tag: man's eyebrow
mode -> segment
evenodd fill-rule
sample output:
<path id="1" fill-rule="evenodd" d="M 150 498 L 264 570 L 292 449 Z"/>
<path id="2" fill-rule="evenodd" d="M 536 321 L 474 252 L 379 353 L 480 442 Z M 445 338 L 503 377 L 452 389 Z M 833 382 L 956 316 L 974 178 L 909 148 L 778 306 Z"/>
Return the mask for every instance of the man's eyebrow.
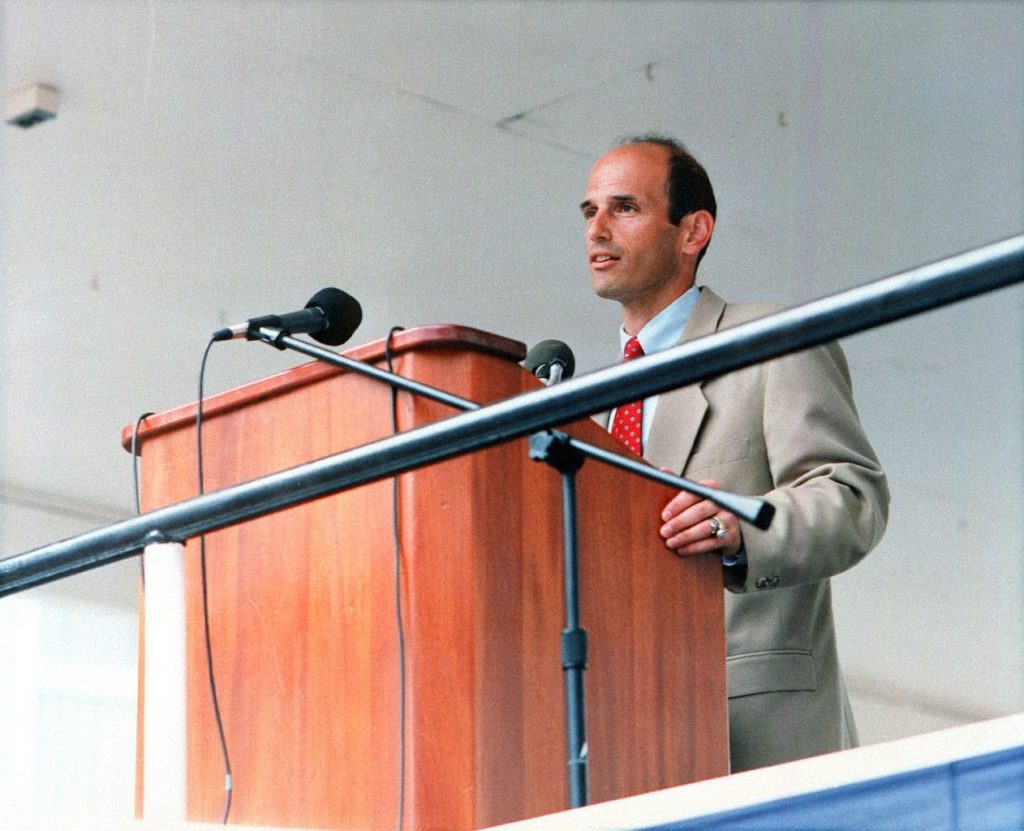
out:
<path id="1" fill-rule="evenodd" d="M 614 195 L 609 197 L 609 201 L 618 203 L 629 202 L 634 202 L 638 201 L 637 197 L 632 194 L 623 194 L 619 195 Z M 582 210 L 594 205 L 594 201 L 587 199 L 580 204 L 580 209 Z"/>

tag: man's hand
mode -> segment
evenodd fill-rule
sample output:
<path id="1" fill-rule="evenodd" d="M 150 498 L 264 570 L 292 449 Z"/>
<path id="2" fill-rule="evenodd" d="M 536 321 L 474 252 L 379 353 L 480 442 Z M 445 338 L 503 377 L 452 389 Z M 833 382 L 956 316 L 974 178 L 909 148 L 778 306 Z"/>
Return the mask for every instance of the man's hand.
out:
<path id="1" fill-rule="evenodd" d="M 717 506 L 712 502 L 687 492 L 682 491 L 665 506 L 661 516 L 663 523 L 660 533 L 667 547 L 680 556 L 705 553 L 715 553 L 723 556 L 737 553 L 742 545 L 742 532 L 737 517 L 732 513 Z M 719 482 L 712 480 L 702 480 L 699 484 L 712 488 L 720 488 Z"/>

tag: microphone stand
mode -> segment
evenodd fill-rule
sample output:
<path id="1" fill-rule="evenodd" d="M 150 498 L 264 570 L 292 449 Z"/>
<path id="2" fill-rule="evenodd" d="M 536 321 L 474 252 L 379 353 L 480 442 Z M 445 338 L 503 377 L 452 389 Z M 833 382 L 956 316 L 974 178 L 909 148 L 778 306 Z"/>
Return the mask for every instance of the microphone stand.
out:
<path id="1" fill-rule="evenodd" d="M 586 737 L 586 713 L 584 683 L 584 673 L 587 667 L 587 633 L 579 624 L 579 582 L 577 525 L 576 474 L 584 462 L 584 454 L 567 435 L 557 431 L 534 433 L 529 439 L 531 459 L 545 462 L 560 472 L 562 485 L 565 617 L 565 626 L 561 635 L 561 658 L 564 675 L 568 756 L 568 769 L 570 808 L 582 807 L 588 803 L 588 751 Z"/>
<path id="2" fill-rule="evenodd" d="M 562 480 L 565 617 L 565 627 L 561 634 L 561 657 L 565 683 L 565 692 L 570 808 L 583 807 L 588 801 L 588 761 L 584 675 L 587 665 L 587 633 L 579 624 L 579 614 L 576 476 L 587 456 L 663 484 L 684 490 L 707 499 L 761 529 L 769 527 L 775 507 L 761 499 L 710 488 L 652 467 L 571 437 L 560 431 L 548 430 L 530 436 L 530 459 L 546 462 L 560 472 Z M 253 338 L 281 349 L 287 348 L 370 377 L 394 387 L 464 411 L 480 409 L 479 404 L 295 338 L 278 329 L 263 327 L 256 331 Z"/>

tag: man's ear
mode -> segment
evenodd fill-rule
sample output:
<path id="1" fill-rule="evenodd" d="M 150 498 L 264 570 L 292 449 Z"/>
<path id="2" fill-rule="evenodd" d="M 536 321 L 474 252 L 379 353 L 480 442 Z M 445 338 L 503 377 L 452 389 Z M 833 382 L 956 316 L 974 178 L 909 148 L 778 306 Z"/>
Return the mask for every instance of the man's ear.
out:
<path id="1" fill-rule="evenodd" d="M 707 210 L 698 210 L 687 215 L 680 221 L 679 232 L 679 253 L 695 256 L 708 244 L 713 232 L 715 221 L 714 217 Z"/>

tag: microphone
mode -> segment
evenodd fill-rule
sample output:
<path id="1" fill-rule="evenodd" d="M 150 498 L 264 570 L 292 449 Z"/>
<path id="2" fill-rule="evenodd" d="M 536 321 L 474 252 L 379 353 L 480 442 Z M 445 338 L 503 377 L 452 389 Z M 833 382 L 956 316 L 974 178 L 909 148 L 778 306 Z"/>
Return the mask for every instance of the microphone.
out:
<path id="1" fill-rule="evenodd" d="M 545 381 L 549 386 L 571 377 L 575 370 L 575 360 L 571 348 L 563 342 L 556 340 L 548 339 L 540 342 L 530 349 L 523 363 L 525 368 L 539 378 Z"/>
<path id="2" fill-rule="evenodd" d="M 328 287 L 319 291 L 312 297 L 303 310 L 277 315 L 269 315 L 252 318 L 244 323 L 218 330 L 212 335 L 214 341 L 223 341 L 236 338 L 257 339 L 259 330 L 263 328 L 276 329 L 287 335 L 306 333 L 319 342 L 333 346 L 340 345 L 350 338 L 362 321 L 362 310 L 358 301 L 350 295 L 336 288 Z"/>

